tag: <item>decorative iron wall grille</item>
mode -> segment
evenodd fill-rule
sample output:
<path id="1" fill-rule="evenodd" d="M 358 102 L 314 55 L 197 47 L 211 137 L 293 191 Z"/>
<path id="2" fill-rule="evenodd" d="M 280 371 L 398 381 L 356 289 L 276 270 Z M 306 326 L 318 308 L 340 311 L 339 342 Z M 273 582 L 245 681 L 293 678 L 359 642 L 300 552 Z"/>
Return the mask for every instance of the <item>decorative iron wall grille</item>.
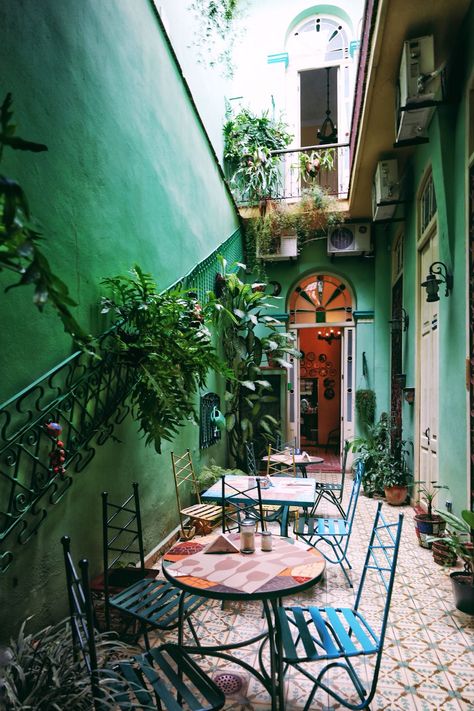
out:
<path id="1" fill-rule="evenodd" d="M 127 402 L 135 377 L 133 367 L 118 362 L 112 353 L 107 353 L 107 340 L 111 334 L 104 334 L 101 340 L 102 359 L 95 358 L 78 351 L 0 406 L 0 573 L 4 573 L 14 560 L 14 547 L 28 542 L 46 518 L 51 507 L 59 503 L 74 481 L 73 473 L 83 471 L 94 456 L 97 448 L 113 436 L 114 427 L 123 421 L 130 412 L 130 406 Z M 214 287 L 215 274 L 218 269 L 217 254 L 223 254 L 230 263 L 242 260 L 241 232 L 237 231 L 181 281 L 187 289 L 193 286 L 203 300 L 206 291 Z M 50 421 L 59 422 L 63 428 L 61 436 L 66 453 L 65 474 L 54 473 L 49 454 L 55 441 L 48 433 L 44 425 Z"/>
<path id="2" fill-rule="evenodd" d="M 211 414 L 214 408 L 220 409 L 220 399 L 218 395 L 214 393 L 207 393 L 201 397 L 200 408 L 200 449 L 204 449 L 209 447 L 221 440 L 221 433 L 217 426 L 211 422 Z"/>

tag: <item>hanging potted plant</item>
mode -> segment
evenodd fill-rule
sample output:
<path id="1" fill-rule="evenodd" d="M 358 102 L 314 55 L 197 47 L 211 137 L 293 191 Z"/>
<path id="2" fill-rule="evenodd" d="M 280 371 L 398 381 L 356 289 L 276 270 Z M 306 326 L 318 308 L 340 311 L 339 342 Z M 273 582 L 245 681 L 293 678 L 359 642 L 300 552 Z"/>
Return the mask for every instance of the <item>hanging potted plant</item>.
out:
<path id="1" fill-rule="evenodd" d="M 441 485 L 431 482 L 432 486 L 431 488 L 423 481 L 418 481 L 413 484 L 418 486 L 420 498 L 426 503 L 427 511 L 422 513 L 415 514 L 415 521 L 416 533 L 420 546 L 431 549 L 433 540 L 429 540 L 434 536 L 441 536 L 446 526 L 446 522 L 442 515 L 433 512 L 433 502 L 441 489 L 448 489 L 447 485 Z"/>
<path id="2" fill-rule="evenodd" d="M 455 601 L 456 609 L 474 616 L 474 511 L 463 510 L 460 517 L 448 512 L 437 512 L 439 516 L 447 526 L 447 530 L 442 539 L 434 538 L 431 543 L 441 540 L 450 548 L 454 556 L 459 556 L 464 563 L 464 570 L 450 573 Z"/>

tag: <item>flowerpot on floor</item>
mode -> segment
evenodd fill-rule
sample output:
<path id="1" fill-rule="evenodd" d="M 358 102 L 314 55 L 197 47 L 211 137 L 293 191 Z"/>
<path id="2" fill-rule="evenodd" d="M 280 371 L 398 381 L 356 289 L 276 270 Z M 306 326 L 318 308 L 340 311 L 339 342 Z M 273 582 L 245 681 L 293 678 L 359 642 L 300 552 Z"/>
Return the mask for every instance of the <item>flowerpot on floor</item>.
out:
<path id="1" fill-rule="evenodd" d="M 457 556 L 455 552 L 448 546 L 446 542 L 442 540 L 432 542 L 433 559 L 436 564 L 444 566 L 449 567 L 456 565 L 457 560 Z"/>
<path id="2" fill-rule="evenodd" d="M 408 493 L 408 487 L 404 486 L 394 485 L 395 486 L 385 487 L 384 490 L 385 496 L 387 503 L 393 506 L 398 506 L 403 505 L 406 501 Z"/>
<path id="3" fill-rule="evenodd" d="M 416 534 L 420 545 L 425 548 L 431 549 L 432 543 L 427 540 L 431 537 L 441 536 L 445 530 L 446 522 L 439 516 L 435 514 L 431 515 L 427 514 L 416 514 L 415 518 Z"/>
<path id="4" fill-rule="evenodd" d="M 456 608 L 467 614 L 474 615 L 474 587 L 472 575 L 467 574 L 463 571 L 458 571 L 450 574 L 455 601 Z"/>

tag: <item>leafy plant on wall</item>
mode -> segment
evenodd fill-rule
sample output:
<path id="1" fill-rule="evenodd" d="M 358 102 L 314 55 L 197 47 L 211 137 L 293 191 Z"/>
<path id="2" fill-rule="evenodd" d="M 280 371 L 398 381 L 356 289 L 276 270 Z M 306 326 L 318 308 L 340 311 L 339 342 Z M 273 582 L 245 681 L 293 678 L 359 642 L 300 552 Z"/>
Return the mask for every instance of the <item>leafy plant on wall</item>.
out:
<path id="1" fill-rule="evenodd" d="M 282 185 L 281 157 L 271 152 L 286 148 L 292 140 L 292 135 L 288 133 L 287 126 L 283 121 L 269 118 L 268 112 L 264 112 L 261 116 L 257 116 L 247 109 L 243 109 L 233 117 L 229 108 L 226 122 L 223 127 L 224 139 L 224 155 L 230 175 L 230 185 L 238 200 L 255 204 L 277 195 Z"/>
<path id="2" fill-rule="evenodd" d="M 228 78 L 232 78 L 233 74 L 232 55 L 233 47 L 239 32 L 236 26 L 236 20 L 242 16 L 242 0 L 194 0 L 188 7 L 194 14 L 195 20 L 195 34 L 192 45 L 197 48 L 197 56 L 198 62 L 212 67 L 221 66 L 223 75 Z"/>
<path id="3" fill-rule="evenodd" d="M 102 313 L 114 313 L 118 319 L 117 327 L 113 333 L 111 349 L 117 358 L 134 367 L 137 376 L 131 393 L 134 416 L 139 422 L 147 444 L 153 443 L 157 452 L 161 452 L 162 440 L 172 440 L 182 425 L 189 421 L 197 421 L 195 405 L 197 391 L 204 386 L 209 368 L 228 376 L 228 371 L 218 357 L 211 342 L 211 335 L 203 320 L 202 311 L 193 293 L 173 289 L 160 294 L 153 278 L 135 265 L 130 274 L 103 279 L 102 284 L 111 291 L 111 296 L 102 299 Z"/>
<path id="4" fill-rule="evenodd" d="M 268 302 L 264 283 L 244 283 L 236 273 L 228 273 L 226 260 L 221 257 L 220 293 L 210 293 L 207 309 L 213 314 L 214 322 L 221 339 L 225 362 L 234 375 L 227 380 L 225 397 L 226 407 L 225 413 L 229 452 L 236 467 L 245 468 L 245 443 L 261 434 L 270 439 L 275 436 L 279 423 L 270 414 L 263 414 L 262 405 L 277 399 L 271 392 L 271 386 L 262 372 L 262 364 L 269 355 L 273 362 L 283 367 L 288 368 L 286 356 L 290 354 L 299 358 L 301 353 L 293 348 L 293 335 L 281 329 L 283 324 L 267 313 L 274 306 Z"/>
<path id="5" fill-rule="evenodd" d="M 75 301 L 70 297 L 67 285 L 53 272 L 40 246 L 42 238 L 41 228 L 31 214 L 25 192 L 19 183 L 11 177 L 0 174 L 0 271 L 5 270 L 12 272 L 18 276 L 17 281 L 7 287 L 6 291 L 19 286 L 34 286 L 33 302 L 41 312 L 48 301 L 56 310 L 66 330 L 78 341 L 85 340 L 86 336 L 70 311 L 70 307 L 76 306 Z M 6 149 L 35 152 L 42 152 L 48 150 L 45 145 L 25 140 L 15 135 L 16 127 L 13 122 L 12 95 L 8 92 L 0 108 L 0 163 Z"/>

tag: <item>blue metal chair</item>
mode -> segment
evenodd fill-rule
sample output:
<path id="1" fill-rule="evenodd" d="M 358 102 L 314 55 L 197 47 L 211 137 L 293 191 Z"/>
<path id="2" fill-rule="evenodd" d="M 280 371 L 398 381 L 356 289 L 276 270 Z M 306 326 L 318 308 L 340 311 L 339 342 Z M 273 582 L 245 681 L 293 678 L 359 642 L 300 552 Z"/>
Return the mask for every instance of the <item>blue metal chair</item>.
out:
<path id="1" fill-rule="evenodd" d="M 283 664 L 291 665 L 315 683 L 303 711 L 310 709 L 316 692 L 320 689 L 328 694 L 343 707 L 356 710 L 366 709 L 374 698 L 379 674 L 400 542 L 403 515 L 399 515 L 397 523 L 387 523 L 381 511 L 382 504 L 379 502 L 354 607 L 278 607 L 277 628 L 280 638 L 280 652 Z M 359 609 L 367 598 L 373 607 L 373 588 L 367 589 L 364 596 L 365 585 L 369 576 L 375 579 L 386 598 L 376 630 Z M 359 701 L 344 697 L 323 678 L 333 669 L 341 669 L 345 671 L 353 685 Z M 351 660 L 356 657 L 376 656 L 370 688 L 366 689 L 364 683 Z M 327 662 L 319 671 L 317 677 L 301 665 L 309 662 Z"/>
<path id="2" fill-rule="evenodd" d="M 350 442 L 346 439 L 344 446 L 341 467 L 341 478 L 339 482 L 316 482 L 316 498 L 310 516 L 314 516 L 321 499 L 325 499 L 337 507 L 342 517 L 346 518 L 346 514 L 342 506 L 342 502 L 344 491 L 348 453 L 350 449 Z"/>
<path id="3" fill-rule="evenodd" d="M 73 644 L 75 654 L 81 653 L 91 678 L 91 688 L 95 711 L 103 711 L 107 708 L 114 708 L 126 711 L 141 708 L 175 711 L 179 709 L 192 709 L 196 711 L 217 711 L 224 707 L 225 697 L 223 693 L 182 648 L 174 644 L 166 644 L 130 659 L 115 661 L 111 667 L 99 670 L 88 575 L 88 562 L 85 558 L 79 562 L 81 574 L 77 574 L 70 551 L 70 539 L 65 535 L 61 540 L 63 547 Z"/>
<path id="4" fill-rule="evenodd" d="M 330 563 L 339 564 L 350 586 L 354 587 L 352 583 L 346 568 L 351 569 L 352 567 L 347 557 L 347 551 L 352 531 L 353 522 L 360 490 L 363 467 L 363 463 L 359 463 L 356 468 L 350 500 L 346 516 L 342 518 L 300 517 L 295 523 L 294 533 L 312 546 L 318 549 Z"/>

